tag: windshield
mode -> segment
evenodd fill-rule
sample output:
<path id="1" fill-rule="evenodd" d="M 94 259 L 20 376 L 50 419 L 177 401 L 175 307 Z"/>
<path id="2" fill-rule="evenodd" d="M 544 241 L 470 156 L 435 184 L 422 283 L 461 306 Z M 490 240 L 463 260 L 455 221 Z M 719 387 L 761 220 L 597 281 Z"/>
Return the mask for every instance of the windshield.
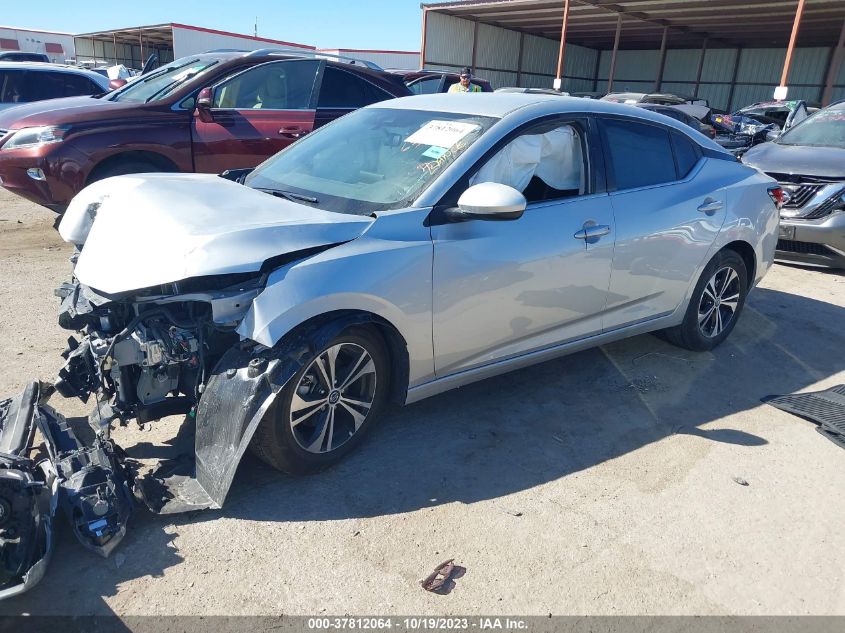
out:
<path id="1" fill-rule="evenodd" d="M 809 146 L 845 148 L 845 106 L 836 108 L 821 110 L 787 131 L 778 139 L 777 143 L 787 145 L 800 145 Z"/>
<path id="2" fill-rule="evenodd" d="M 291 194 L 324 210 L 368 216 L 372 212 L 406 207 L 447 167 L 482 135 L 495 122 L 494 118 L 462 114 L 396 109 L 365 108 L 347 115 L 308 136 L 261 164 L 245 181 L 248 186 L 270 192 Z"/>
<path id="3" fill-rule="evenodd" d="M 156 71 L 129 82 L 126 86 L 116 91 L 108 98 L 113 101 L 128 102 L 150 102 L 162 99 L 187 82 L 205 72 L 220 61 L 212 58 L 199 59 L 193 58 L 182 58 L 162 67 Z"/>

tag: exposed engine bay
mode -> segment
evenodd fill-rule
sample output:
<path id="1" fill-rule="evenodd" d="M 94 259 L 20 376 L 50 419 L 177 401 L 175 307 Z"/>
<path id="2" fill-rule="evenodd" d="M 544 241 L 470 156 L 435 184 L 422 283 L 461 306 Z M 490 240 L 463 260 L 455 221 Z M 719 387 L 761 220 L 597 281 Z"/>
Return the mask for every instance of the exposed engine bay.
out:
<path id="1" fill-rule="evenodd" d="M 274 336 L 266 330 L 268 311 L 256 316 L 254 306 L 266 286 L 279 283 L 287 269 L 359 236 L 374 219 L 333 213 L 294 204 L 213 175 L 145 174 L 143 178 L 128 176 L 96 182 L 75 196 L 59 227 L 60 235 L 77 249 L 72 258 L 74 279 L 55 290 L 60 300 L 58 324 L 71 333 L 55 383 L 32 382 L 18 396 L 0 401 L 0 599 L 28 590 L 42 578 L 51 554 L 57 516 L 64 516 L 83 547 L 107 557 L 122 539 L 137 502 L 160 514 L 222 507 L 239 464 L 258 427 L 278 395 L 317 346 L 326 344 L 344 329 L 371 317 L 349 314 L 314 319 Z M 184 416 L 178 435 L 193 443 L 193 449 L 162 457 L 152 468 L 142 468 L 114 440 L 115 431 L 129 423 L 145 425 L 169 416 Z M 47 403 L 54 395 L 78 399 L 92 406 L 87 418 L 64 418 Z M 249 209 L 249 223 L 231 209 L 240 204 Z M 154 258 L 146 248 L 154 234 L 160 249 Z"/>

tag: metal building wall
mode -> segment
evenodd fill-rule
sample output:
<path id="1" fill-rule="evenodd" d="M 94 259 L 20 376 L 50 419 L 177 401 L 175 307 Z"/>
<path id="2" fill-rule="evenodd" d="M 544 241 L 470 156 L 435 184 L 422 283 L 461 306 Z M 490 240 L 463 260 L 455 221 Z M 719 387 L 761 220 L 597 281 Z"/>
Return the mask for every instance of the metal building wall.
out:
<path id="1" fill-rule="evenodd" d="M 267 48 L 299 48 L 313 50 L 316 49 L 312 46 L 280 42 L 243 35 L 226 33 L 198 27 L 190 27 L 186 25 L 173 25 L 173 49 L 175 58 L 216 49 L 223 49 L 227 48 L 243 50 L 255 50 Z"/>
<path id="2" fill-rule="evenodd" d="M 455 71 L 464 66 L 473 66 L 473 42 L 475 38 L 475 67 L 478 75 L 487 78 L 497 87 L 512 85 L 550 88 L 556 71 L 559 42 L 552 40 L 455 17 L 429 10 L 426 16 L 424 67 Z M 696 95 L 708 100 L 713 107 L 730 110 L 758 101 L 771 99 L 779 81 L 785 56 L 785 48 L 708 48 L 705 53 Z M 567 45 L 562 89 L 570 91 L 606 91 L 612 52 Z M 788 97 L 816 102 L 821 100 L 832 47 L 807 47 L 795 49 L 789 81 Z M 654 90 L 660 61 L 659 50 L 618 50 L 613 91 L 649 92 Z M 685 95 L 694 95 L 701 49 L 668 49 L 660 90 Z M 845 63 L 834 82 L 833 99 L 845 98 Z M 624 47 L 625 32 L 623 27 L 621 43 Z"/>
<path id="3" fill-rule="evenodd" d="M 774 88 L 778 85 L 785 57 L 785 49 L 767 48 L 729 49 L 710 49 L 706 52 L 697 96 L 708 100 L 712 106 L 730 111 L 751 103 L 772 99 Z M 789 98 L 817 102 L 821 99 L 831 47 L 816 47 L 795 49 L 789 81 Z M 620 50 L 617 54 L 617 62 L 613 90 L 647 92 L 654 89 L 659 61 L 659 50 Z M 668 49 L 660 91 L 693 96 L 696 86 L 696 75 L 701 49 Z M 601 51 L 598 90 L 606 90 L 612 51 Z M 842 93 L 845 88 L 839 87 L 833 94 Z M 842 77 L 835 83 L 842 83 Z"/>
<path id="4" fill-rule="evenodd" d="M 0 39 L 10 41 L 11 45 L 7 47 L 0 44 L 0 50 L 16 50 L 24 52 L 41 53 L 46 54 L 52 62 L 62 63 L 75 57 L 74 38 L 72 34 L 47 31 L 30 30 L 7 27 L 0 27 Z M 62 54 L 49 52 L 45 49 L 48 44 L 60 44 L 63 50 Z M 18 48 L 14 47 L 16 42 Z"/>
<path id="5" fill-rule="evenodd" d="M 77 63 L 110 64 L 122 64 L 128 68 L 139 69 L 143 66 L 144 60 L 154 53 L 158 55 L 160 65 L 174 60 L 172 48 L 150 45 L 146 43 L 143 48 L 143 57 L 140 44 L 133 44 L 115 43 L 110 39 L 83 37 L 75 37 L 74 40 Z"/>
<path id="6" fill-rule="evenodd" d="M 490 81 L 494 88 L 510 86 L 518 86 L 551 88 L 556 72 L 559 42 L 490 25 L 469 21 L 429 10 L 426 21 L 425 47 L 423 65 L 427 68 L 454 71 L 466 66 L 474 66 L 477 75 Z M 595 68 L 598 58 L 598 51 L 574 45 L 567 45 L 563 76 L 563 90 L 574 91 L 592 91 Z M 475 62 L 473 65 L 473 41 L 475 41 Z M 522 47 L 522 55 L 520 60 L 520 42 Z"/>
<path id="7" fill-rule="evenodd" d="M 354 58 L 374 63 L 383 68 L 388 69 L 395 69 L 414 70 L 420 68 L 420 52 L 386 51 L 352 49 L 319 49 L 319 52 L 328 54 Z"/>

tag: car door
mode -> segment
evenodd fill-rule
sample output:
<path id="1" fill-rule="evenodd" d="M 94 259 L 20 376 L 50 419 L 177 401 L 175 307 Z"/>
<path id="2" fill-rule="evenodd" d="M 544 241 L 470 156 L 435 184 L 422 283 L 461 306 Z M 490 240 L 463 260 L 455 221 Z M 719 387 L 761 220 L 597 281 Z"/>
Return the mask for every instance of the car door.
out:
<path id="1" fill-rule="evenodd" d="M 433 329 L 436 373 L 439 377 L 601 332 L 613 251 L 613 215 L 600 173 L 593 168 L 601 164 L 597 136 L 587 118 L 542 124 L 510 139 L 453 189 L 451 203 L 470 185 L 491 181 L 513 186 L 525 193 L 529 206 L 518 220 L 502 221 L 473 220 L 457 223 L 436 223 L 431 227 L 434 249 L 433 278 Z M 565 148 L 566 134 L 574 133 L 576 145 L 569 145 L 577 155 L 546 156 L 545 172 L 560 164 L 565 176 L 565 164 L 578 166 L 577 180 L 565 189 L 537 167 L 525 187 L 524 169 L 531 169 L 530 146 L 538 135 L 552 147 Z M 529 145 L 528 149 L 518 147 L 524 141 Z"/>
<path id="2" fill-rule="evenodd" d="M 609 196 L 616 222 L 615 252 L 603 329 L 609 330 L 671 313 L 679 306 L 726 218 L 726 194 L 723 174 L 704 157 L 699 147 L 684 134 L 657 123 L 616 117 L 602 119 L 602 133 L 607 167 Z"/>
<path id="3" fill-rule="evenodd" d="M 196 110 L 192 120 L 192 142 L 195 172 L 218 173 L 226 169 L 253 167 L 313 130 L 315 118 L 314 87 L 323 61 L 298 59 L 275 61 L 257 65 L 228 78 L 214 86 L 210 121 L 205 121 Z"/>

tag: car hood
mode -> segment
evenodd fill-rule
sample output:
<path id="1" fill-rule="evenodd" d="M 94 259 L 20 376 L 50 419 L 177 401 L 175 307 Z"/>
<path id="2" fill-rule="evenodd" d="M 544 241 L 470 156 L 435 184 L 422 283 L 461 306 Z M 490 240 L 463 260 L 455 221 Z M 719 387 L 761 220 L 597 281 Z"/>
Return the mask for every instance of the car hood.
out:
<path id="1" fill-rule="evenodd" d="M 213 175 L 181 174 L 146 174 L 108 178 L 83 189 L 72 201 L 59 227 L 60 233 L 65 240 L 83 246 L 73 273 L 80 282 L 105 294 L 117 294 L 201 276 L 259 271 L 265 261 L 274 257 L 349 241 L 361 235 L 373 222 L 375 218 L 329 212 L 281 199 Z"/>
<path id="2" fill-rule="evenodd" d="M 114 113 L 124 110 L 136 109 L 140 104 L 127 102 L 114 102 L 107 99 L 88 96 L 72 97 L 53 99 L 22 104 L 0 111 L 0 128 L 5 130 L 44 125 L 56 125 L 81 121 L 101 119 L 105 112 Z"/>
<path id="3" fill-rule="evenodd" d="M 791 145 L 770 142 L 757 145 L 744 154 L 742 162 L 765 172 L 804 175 L 836 179 L 845 178 L 845 149 L 823 147 Z"/>

